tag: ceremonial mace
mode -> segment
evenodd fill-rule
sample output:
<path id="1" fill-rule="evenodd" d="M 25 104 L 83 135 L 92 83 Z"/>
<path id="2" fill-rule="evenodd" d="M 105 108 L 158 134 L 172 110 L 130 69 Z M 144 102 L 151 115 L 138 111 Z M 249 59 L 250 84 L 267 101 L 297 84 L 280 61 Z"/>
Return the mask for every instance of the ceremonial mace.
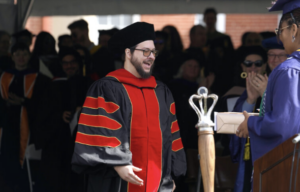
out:
<path id="1" fill-rule="evenodd" d="M 215 166 L 215 146 L 213 134 L 214 134 L 213 130 L 214 124 L 211 120 L 211 115 L 212 111 L 216 104 L 218 99 L 218 95 L 212 94 L 208 95 L 208 90 L 204 87 L 200 87 L 197 92 L 199 94 L 193 94 L 189 99 L 189 103 L 193 109 L 194 109 L 198 116 L 199 120 L 195 127 L 198 129 L 198 150 L 200 157 L 200 166 L 203 179 L 204 191 L 207 192 L 214 192 L 214 188 Z M 207 99 L 209 98 L 213 99 L 213 103 L 207 112 Z M 199 103 L 200 111 L 196 105 L 195 106 L 194 99 L 197 99 Z M 202 105 L 204 101 L 204 106 Z"/>

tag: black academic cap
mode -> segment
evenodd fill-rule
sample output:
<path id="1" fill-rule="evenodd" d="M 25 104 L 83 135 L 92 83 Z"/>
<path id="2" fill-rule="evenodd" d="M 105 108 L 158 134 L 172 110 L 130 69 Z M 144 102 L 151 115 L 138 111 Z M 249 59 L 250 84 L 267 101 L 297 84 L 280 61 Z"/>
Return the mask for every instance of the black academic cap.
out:
<path id="1" fill-rule="evenodd" d="M 285 14 L 288 13 L 294 10 L 295 9 L 300 8 L 300 1 L 298 0 L 278 0 L 274 2 L 275 4 L 269 9 L 270 13 L 272 11 L 280 11 L 282 10 L 284 15 Z"/>
<path id="2" fill-rule="evenodd" d="M 22 36 L 24 36 L 31 37 L 29 38 L 36 36 L 34 35 L 29 31 L 26 29 L 24 30 L 22 30 L 13 34 L 12 36 L 16 38 L 18 38 Z"/>
<path id="3" fill-rule="evenodd" d="M 124 28 L 118 32 L 109 40 L 108 45 L 109 49 L 112 51 L 121 51 L 123 52 L 126 48 L 130 48 L 144 41 L 151 40 L 155 41 L 153 40 L 155 39 L 154 26 L 151 24 L 144 22 L 136 22 Z"/>
<path id="4" fill-rule="evenodd" d="M 262 46 L 266 49 L 284 49 L 282 42 L 276 37 L 273 37 L 266 39 L 262 41 Z"/>
<path id="5" fill-rule="evenodd" d="M 267 54 L 265 49 L 261 46 L 244 46 L 240 47 L 237 51 L 237 59 L 239 63 L 243 62 L 249 54 L 250 55 L 254 54 L 256 55 L 260 55 L 265 63 L 267 60 Z"/>

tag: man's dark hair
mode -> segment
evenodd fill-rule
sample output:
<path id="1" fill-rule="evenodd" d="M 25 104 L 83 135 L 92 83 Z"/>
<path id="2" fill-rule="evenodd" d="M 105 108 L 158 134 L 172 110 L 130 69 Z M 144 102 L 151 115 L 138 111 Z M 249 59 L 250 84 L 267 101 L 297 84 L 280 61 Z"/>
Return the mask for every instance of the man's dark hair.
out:
<path id="1" fill-rule="evenodd" d="M 135 50 L 137 46 L 136 44 L 135 46 L 133 46 L 129 48 L 131 53 L 132 55 Z"/>
<path id="2" fill-rule="evenodd" d="M 217 13 L 217 10 L 216 12 L 215 8 L 207 8 L 204 12 L 204 16 L 209 13 L 211 13 L 215 14 L 216 17 Z"/>
<path id="3" fill-rule="evenodd" d="M 189 36 L 190 34 L 190 36 L 194 34 L 195 34 L 196 30 L 198 27 L 202 29 L 204 29 L 206 28 L 202 25 L 194 25 L 190 30 Z"/>
<path id="4" fill-rule="evenodd" d="M 22 51 L 27 51 L 29 54 L 30 52 L 29 48 L 26 44 L 22 43 L 16 43 L 16 44 L 12 46 L 11 50 L 11 54 L 15 54 L 14 53 L 19 50 Z"/>
<path id="5" fill-rule="evenodd" d="M 58 44 L 59 48 L 61 48 L 61 44 L 64 39 L 68 38 L 72 39 L 72 36 L 67 34 L 63 35 L 62 35 L 58 37 Z"/>
<path id="6" fill-rule="evenodd" d="M 77 28 L 82 29 L 88 29 L 88 23 L 84 20 L 83 19 L 75 21 L 68 26 L 68 29 L 73 29 Z"/>

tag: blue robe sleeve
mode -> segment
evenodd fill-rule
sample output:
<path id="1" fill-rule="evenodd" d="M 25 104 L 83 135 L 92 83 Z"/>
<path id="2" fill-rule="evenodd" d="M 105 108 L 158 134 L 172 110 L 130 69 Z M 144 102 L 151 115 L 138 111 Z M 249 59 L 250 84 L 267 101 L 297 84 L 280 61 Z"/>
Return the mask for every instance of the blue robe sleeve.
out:
<path id="1" fill-rule="evenodd" d="M 263 117 L 249 117 L 248 122 L 248 127 L 250 136 L 252 143 L 252 158 L 253 162 L 257 159 L 262 156 L 275 147 L 294 135 L 299 132 L 300 122 L 299 124 L 300 110 L 300 88 L 299 71 L 292 68 L 282 68 L 273 72 L 275 74 L 271 74 L 272 78 L 269 78 L 268 86 L 266 94 L 266 111 Z"/>

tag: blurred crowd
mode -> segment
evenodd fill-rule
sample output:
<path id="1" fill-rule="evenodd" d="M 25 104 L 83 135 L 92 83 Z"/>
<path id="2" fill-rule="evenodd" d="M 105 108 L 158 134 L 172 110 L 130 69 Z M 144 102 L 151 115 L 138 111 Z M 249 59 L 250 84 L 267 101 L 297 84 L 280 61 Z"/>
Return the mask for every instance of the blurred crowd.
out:
<path id="1" fill-rule="evenodd" d="M 25 192 L 29 191 L 84 192 L 86 176 L 75 174 L 71 169 L 71 159 L 73 151 L 78 118 L 87 91 L 92 82 L 102 78 L 109 72 L 123 67 L 123 53 L 113 52 L 108 49 L 108 41 L 119 30 L 115 28 L 108 30 L 99 30 L 99 41 L 97 45 L 90 41 L 88 23 L 83 20 L 77 20 L 69 25 L 70 34 L 61 35 L 58 39 L 59 52 L 56 51 L 56 39 L 48 32 L 41 32 L 36 35 L 27 30 L 23 30 L 11 35 L 4 31 L 0 31 L 0 83 L 1 87 L 0 110 L 0 191 Z M 184 49 L 181 38 L 175 26 L 169 25 L 156 32 L 155 46 L 160 54 L 156 57 L 153 73 L 156 79 L 166 84 L 172 92 L 176 105 L 177 116 L 183 143 L 187 156 L 188 171 L 184 178 L 178 178 L 176 191 L 195 191 L 198 172 L 198 159 L 197 155 L 198 141 L 197 130 L 195 126 L 198 120 L 197 115 L 189 105 L 188 100 L 191 95 L 195 93 L 200 86 L 206 86 L 210 92 L 218 95 L 220 99 L 215 110 L 220 111 L 232 111 L 227 104 L 227 99 L 234 96 L 240 96 L 246 90 L 246 81 L 242 74 L 252 72 L 264 74 L 269 74 L 279 60 L 285 59 L 285 53 L 269 53 L 267 49 L 262 47 L 262 40 L 277 36 L 272 32 L 246 32 L 241 38 L 241 46 L 235 51 L 230 36 L 216 31 L 217 11 L 210 7 L 204 11 L 204 21 L 207 26 L 195 25 L 189 30 L 190 44 L 188 48 Z M 216 153 L 220 156 L 230 156 L 230 137 L 215 134 L 215 141 L 222 150 Z M 35 38 L 33 52 L 29 49 L 34 39 Z"/>

